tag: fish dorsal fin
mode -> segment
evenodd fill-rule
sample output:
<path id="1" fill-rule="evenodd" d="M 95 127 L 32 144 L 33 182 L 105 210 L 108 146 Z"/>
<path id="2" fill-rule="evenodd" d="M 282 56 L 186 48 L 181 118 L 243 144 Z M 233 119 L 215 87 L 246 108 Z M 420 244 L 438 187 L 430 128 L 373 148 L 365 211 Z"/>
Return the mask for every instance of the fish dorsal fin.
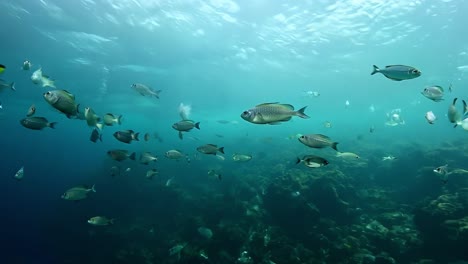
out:
<path id="1" fill-rule="evenodd" d="M 444 91 L 443 87 L 442 87 L 438 85 L 434 85 L 434 87 L 436 87 L 442 91 L 443 93 Z"/>
<path id="2" fill-rule="evenodd" d="M 270 105 L 279 104 L 279 102 L 272 102 L 268 103 L 263 103 L 255 106 L 258 107 L 266 106 Z"/>
<path id="3" fill-rule="evenodd" d="M 400 65 L 389 65 L 385 66 L 385 68 L 396 67 L 401 67 L 399 66 L 408 67 L 410 66 Z"/>
<path id="4" fill-rule="evenodd" d="M 72 97 L 72 99 L 76 99 L 75 98 L 74 94 L 73 94 L 66 90 L 61 90 L 63 91 L 68 94 L 68 95 Z"/>
<path id="5" fill-rule="evenodd" d="M 206 145 L 211 146 L 217 148 L 217 145 L 213 144 L 208 144 Z"/>
<path id="6" fill-rule="evenodd" d="M 326 139 L 330 139 L 331 138 L 327 136 L 322 134 L 315 134 L 318 136 Z"/>
<path id="7" fill-rule="evenodd" d="M 287 108 L 291 110 L 294 110 L 294 106 L 293 106 L 290 104 L 280 104 L 280 106 Z"/>

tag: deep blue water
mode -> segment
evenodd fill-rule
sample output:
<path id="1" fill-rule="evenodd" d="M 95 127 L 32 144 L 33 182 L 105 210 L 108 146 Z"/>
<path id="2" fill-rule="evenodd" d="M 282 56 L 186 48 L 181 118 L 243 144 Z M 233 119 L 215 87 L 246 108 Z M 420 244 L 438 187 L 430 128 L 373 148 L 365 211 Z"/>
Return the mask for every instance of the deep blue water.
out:
<path id="1" fill-rule="evenodd" d="M 453 128 L 446 115 L 453 98 L 458 98 L 457 109 L 462 112 L 462 99 L 467 100 L 468 52 L 465 15 L 468 10 L 468 1 L 326 1 L 242 1 L 222 0 L 200 1 L 119 0 L 115 1 L 1 0 L 0 4 L 2 32 L 0 63 L 7 67 L 0 77 L 8 83 L 15 81 L 16 91 L 4 90 L 0 93 L 1 163 L 2 258 L 8 263 L 238 263 L 242 252 L 247 250 L 254 263 L 384 263 L 381 256 L 388 256 L 400 263 L 446 263 L 468 260 L 463 248 L 468 239 L 466 230 L 453 237 L 453 230 L 441 224 L 446 220 L 463 219 L 468 214 L 468 199 L 464 199 L 468 182 L 465 172 L 452 174 L 445 185 L 432 170 L 447 163 L 450 169 L 467 169 L 467 132 L 460 126 Z M 88 139 L 92 129 L 83 120 L 69 119 L 50 106 L 43 98 L 43 93 L 54 88 L 32 84 L 31 74 L 41 67 L 55 82 L 57 88 L 73 92 L 82 110 L 89 105 L 100 115 L 111 113 L 124 116 L 122 125 L 103 128 L 103 142 L 93 143 Z M 246 122 L 239 116 L 243 111 L 265 102 L 291 103 L 297 110 L 305 105 L 310 119 L 294 118 L 279 125 L 259 125 Z M 361 157 L 358 161 L 340 160 L 332 149 L 311 149 L 297 141 L 297 134 L 323 133 L 339 143 L 339 150 L 353 152 Z M 379 74 L 370 75 L 374 64 L 382 68 L 394 64 L 410 65 L 422 71 L 420 78 L 398 82 Z M 180 140 L 171 125 L 180 120 L 178 109 L 180 103 L 191 106 L 190 118 L 200 123 L 200 130 L 193 129 Z M 36 104 L 36 115 L 58 123 L 56 129 L 31 130 L 19 125 L 31 104 Z M 111 136 L 116 131 L 126 129 L 159 135 L 162 140 L 139 141 L 126 145 Z M 389 229 L 407 228 L 418 234 L 413 241 L 395 231 L 381 237 L 366 233 L 366 226 L 376 218 Z M 97 192 L 80 202 L 65 201 L 60 197 L 67 189 L 81 184 L 96 185 Z M 443 194 L 459 200 L 453 211 L 427 214 L 429 204 Z M 295 162 L 296 158 L 306 154 L 320 155 L 330 160 L 329 166 L 313 170 Z M 137 161 L 115 162 L 105 154 L 111 149 L 126 149 L 137 154 Z M 440 84 L 445 90 L 444 100 L 436 103 L 420 95 L 423 88 Z M 209 143 L 225 147 L 225 160 L 196 152 L 197 147 Z M 160 99 L 141 96 L 129 87 L 134 83 L 142 83 L 161 91 Z M 90 226 L 86 221 L 97 214 L 115 218 L 115 224 L 107 227 Z M 168 160 L 163 154 L 170 149 L 178 149 L 190 156 L 191 162 Z M 138 163 L 139 154 L 149 150 L 160 158 L 155 164 L 145 165 Z M 388 127 L 388 113 L 401 108 L 400 117 L 405 123 Z M 397 212 L 409 216 L 408 220 L 392 222 L 382 215 Z M 233 153 L 252 154 L 252 160 L 244 163 L 233 162 Z M 125 175 L 111 178 L 111 166 L 132 169 Z M 211 239 L 203 239 L 197 231 L 198 227 L 208 227 L 215 233 Z M 181 258 L 169 255 L 169 248 L 184 243 Z M 146 171 L 156 167 L 160 173 L 152 181 L 145 178 Z M 427 231 L 433 222 L 444 247 Z M 12 177 L 24 165 L 25 178 L 18 182 Z M 429 110 L 438 118 L 431 126 L 424 117 Z M 406 241 L 406 250 L 396 250 L 396 238 Z M 214 169 L 222 175 L 222 180 L 210 178 L 207 172 Z M 33 66 L 28 72 L 21 69 L 24 60 L 30 60 Z M 273 242 L 265 247 L 260 241 L 268 234 Z M 372 260 L 356 260 L 364 254 L 376 257 Z M 393 161 L 381 161 L 387 155 L 398 157 Z M 336 192 L 347 205 L 334 201 Z M 210 257 L 206 260 L 199 256 L 202 249 Z M 311 96 L 307 92 L 320 92 L 318 97 Z M 383 195 L 371 198 L 374 191 Z"/>

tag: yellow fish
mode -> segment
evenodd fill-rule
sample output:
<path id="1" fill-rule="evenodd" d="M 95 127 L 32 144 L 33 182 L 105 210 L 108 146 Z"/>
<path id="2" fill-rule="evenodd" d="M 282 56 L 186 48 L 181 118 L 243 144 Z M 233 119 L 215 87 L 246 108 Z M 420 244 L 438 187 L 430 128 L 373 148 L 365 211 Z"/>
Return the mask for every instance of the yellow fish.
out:
<path id="1" fill-rule="evenodd" d="M 7 67 L 1 64 L 0 65 L 0 74 L 4 72 L 6 68 Z"/>

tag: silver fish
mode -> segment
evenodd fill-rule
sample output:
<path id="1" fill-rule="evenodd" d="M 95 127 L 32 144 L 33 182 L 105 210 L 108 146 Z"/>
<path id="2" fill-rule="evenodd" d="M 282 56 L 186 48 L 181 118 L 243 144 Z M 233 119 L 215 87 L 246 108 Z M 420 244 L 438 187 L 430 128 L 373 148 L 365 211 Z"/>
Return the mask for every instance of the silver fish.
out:
<path id="1" fill-rule="evenodd" d="M 336 150 L 337 152 L 337 146 L 338 142 L 334 142 L 327 136 L 320 134 L 310 134 L 308 135 L 304 135 L 300 136 L 298 140 L 305 145 L 314 148 L 321 148 L 330 147 Z"/>
<path id="2" fill-rule="evenodd" d="M 0 80 L 0 92 L 4 90 L 5 89 L 10 89 L 14 91 L 16 91 L 15 84 L 15 82 L 7 83 L 5 80 L 1 79 Z"/>
<path id="3" fill-rule="evenodd" d="M 146 177 L 147 179 L 151 179 L 155 176 L 159 174 L 158 173 L 157 169 L 151 169 L 146 172 Z"/>
<path id="4" fill-rule="evenodd" d="M 97 115 L 96 114 L 92 108 L 88 107 L 87 106 L 84 110 L 84 113 L 87 124 L 91 127 L 96 127 L 101 130 L 103 126 L 103 124 L 97 123 L 101 120 L 99 116 Z"/>
<path id="5" fill-rule="evenodd" d="M 24 176 L 24 166 L 22 166 L 16 173 L 14 176 L 15 179 L 18 180 L 22 180 Z"/>
<path id="6" fill-rule="evenodd" d="M 395 81 L 399 81 L 417 78 L 417 77 L 421 76 L 421 71 L 415 68 L 410 66 L 400 65 L 391 65 L 387 66 L 383 69 L 381 69 L 375 65 L 373 65 L 373 70 L 371 74 L 372 75 L 373 75 L 377 73 L 381 73 L 387 78 Z"/>
<path id="7" fill-rule="evenodd" d="M 281 104 L 277 102 L 273 103 L 266 103 L 260 104 L 251 109 L 245 111 L 241 114 L 241 118 L 249 122 L 256 124 L 271 124 L 269 125 L 278 124 L 281 122 L 289 121 L 293 116 L 298 116 L 302 118 L 310 118 L 304 112 L 307 106 L 295 111 L 293 106 L 289 104 Z"/>
<path id="8" fill-rule="evenodd" d="M 53 107 L 66 115 L 68 118 L 77 116 L 79 112 L 78 107 L 79 109 L 79 104 L 76 104 L 75 100 L 75 96 L 69 92 L 65 90 L 52 90 L 43 94 L 44 99 Z"/>
<path id="9" fill-rule="evenodd" d="M 360 156 L 354 153 L 350 152 L 337 152 L 336 157 L 338 157 L 346 159 L 360 159 Z"/>
<path id="10" fill-rule="evenodd" d="M 154 162 L 158 160 L 157 156 L 154 155 L 149 152 L 142 152 L 140 158 L 140 163 L 143 164 L 147 165 L 151 162 L 153 161 Z"/>
<path id="11" fill-rule="evenodd" d="M 436 102 L 439 102 L 443 100 L 444 93 L 444 89 L 440 86 L 439 86 L 435 85 L 437 86 L 426 87 L 421 93 L 423 95 L 427 98 Z"/>
<path id="12" fill-rule="evenodd" d="M 232 159 L 237 162 L 243 162 L 250 161 L 252 159 L 252 155 L 242 154 L 241 154 L 236 153 L 232 155 Z"/>
<path id="13" fill-rule="evenodd" d="M 27 128 L 34 130 L 41 130 L 46 127 L 55 128 L 55 124 L 56 126 L 57 122 L 50 122 L 44 117 L 28 117 L 21 120 L 20 121 L 21 125 L 22 125 Z"/>
<path id="14" fill-rule="evenodd" d="M 106 226 L 114 224 L 114 219 L 108 219 L 107 217 L 101 216 L 96 216 L 91 218 L 87 221 L 87 222 L 92 225 L 99 226 Z"/>
<path id="15" fill-rule="evenodd" d="M 208 144 L 201 146 L 197 147 L 197 151 L 201 152 L 199 153 L 215 155 L 219 152 L 223 154 L 224 154 L 224 147 L 219 147 L 218 149 L 217 145 L 212 144 Z"/>
<path id="16" fill-rule="evenodd" d="M 22 69 L 25 71 L 31 70 L 29 69 L 32 67 L 32 63 L 30 61 L 26 60 L 23 62 L 23 64 Z"/>
<path id="17" fill-rule="evenodd" d="M 29 108 L 27 113 L 26 116 L 29 117 L 33 116 L 35 114 L 36 110 L 36 108 L 34 104 L 32 104 Z"/>
<path id="18" fill-rule="evenodd" d="M 155 90 L 143 84 L 139 83 L 135 83 L 130 87 L 133 89 L 143 96 L 153 96 L 159 99 L 159 95 L 162 90 Z"/>
<path id="19" fill-rule="evenodd" d="M 117 116 L 117 117 L 112 114 L 112 113 L 108 113 L 103 116 L 103 121 L 105 125 L 109 126 L 113 126 L 113 124 L 121 124 L 122 115 Z"/>
<path id="20" fill-rule="evenodd" d="M 88 186 L 84 185 L 80 185 L 69 189 L 62 195 L 62 199 L 75 201 L 80 200 L 82 200 L 87 198 L 89 193 L 92 192 L 96 192 L 95 187 L 95 185 L 93 185 L 90 189 Z"/>

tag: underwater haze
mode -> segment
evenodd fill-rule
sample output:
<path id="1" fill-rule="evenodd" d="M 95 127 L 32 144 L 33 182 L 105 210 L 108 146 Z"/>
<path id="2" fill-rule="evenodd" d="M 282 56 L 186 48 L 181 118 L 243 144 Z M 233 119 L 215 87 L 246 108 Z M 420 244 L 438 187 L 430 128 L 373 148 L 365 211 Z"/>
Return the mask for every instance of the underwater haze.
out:
<path id="1" fill-rule="evenodd" d="M 341 1 L 319 0 L 75 0 L 0 0 L 2 39 L 0 43 L 0 74 L 1 180 L 1 263 L 234 263 L 238 264 L 329 263 L 410 263 L 419 264 L 468 263 L 468 114 L 468 36 L 466 28 L 467 0 L 347 0 Z M 47 100 L 48 91 L 61 94 L 58 104 Z M 424 94 L 425 88 L 441 93 L 440 99 Z M 259 118 L 251 121 L 243 115 L 251 109 Z M 123 161 L 109 154 L 124 149 Z M 319 140 L 313 143 L 302 141 L 307 135 Z M 24 121 L 40 122 L 41 130 Z M 292 110 L 305 108 L 306 117 Z M 262 125 L 254 120 L 275 120 Z M 116 118 L 106 125 L 109 114 Z M 93 143 L 91 132 L 99 134 Z M 337 141 L 337 151 L 330 146 Z M 34 104 L 35 113 L 28 112 Z"/>

